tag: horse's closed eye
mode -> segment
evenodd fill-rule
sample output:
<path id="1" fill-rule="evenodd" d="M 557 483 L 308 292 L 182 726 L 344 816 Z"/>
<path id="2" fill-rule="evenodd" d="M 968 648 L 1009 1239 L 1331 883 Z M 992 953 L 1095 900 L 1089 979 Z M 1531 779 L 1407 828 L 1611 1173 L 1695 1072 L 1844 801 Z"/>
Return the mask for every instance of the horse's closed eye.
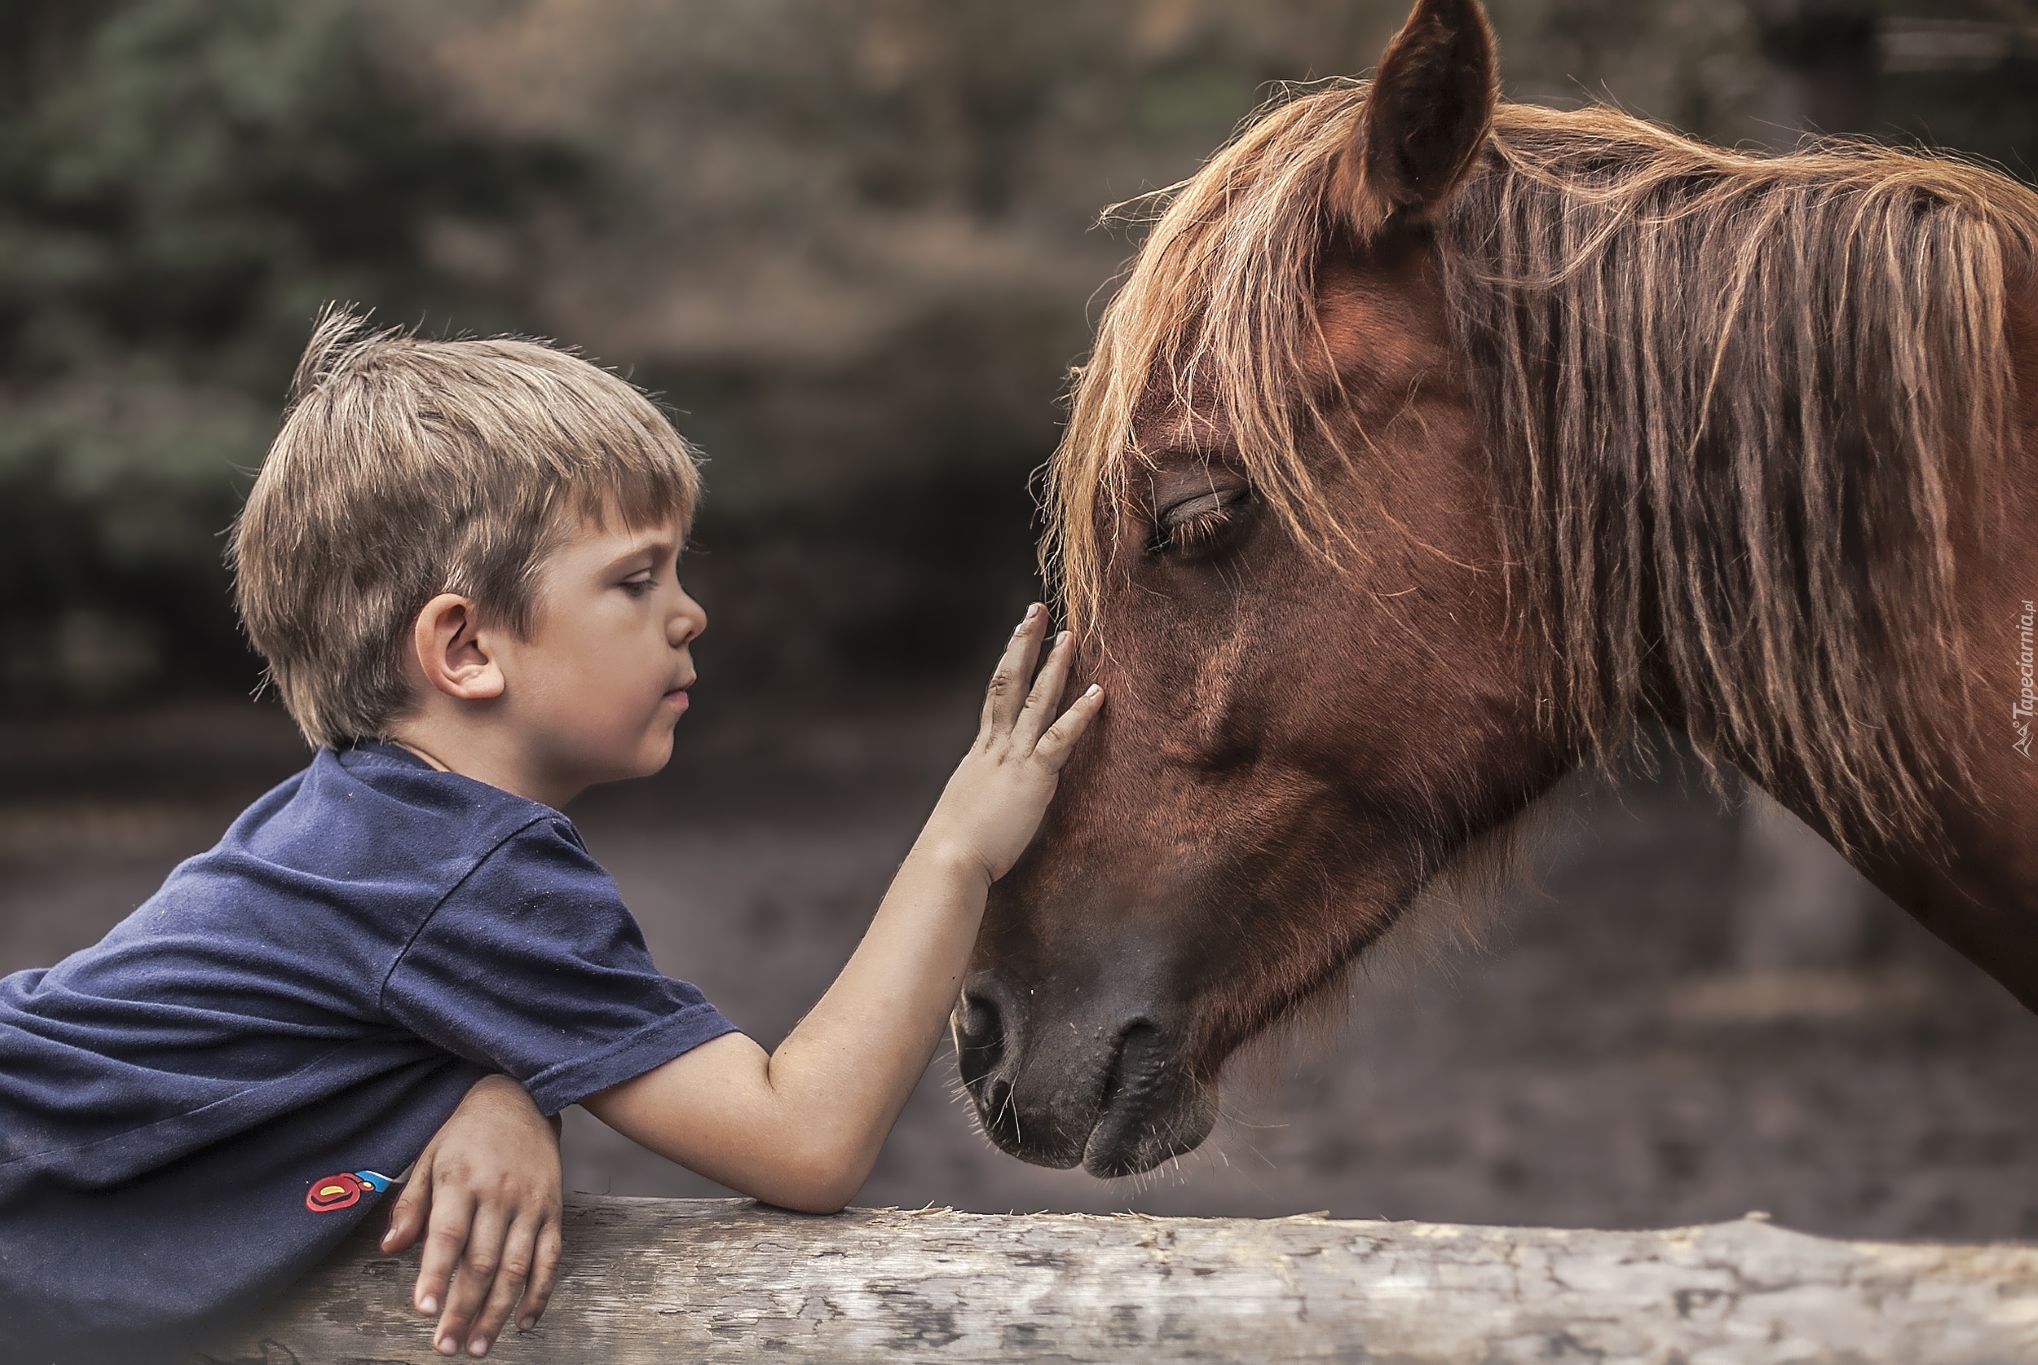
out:
<path id="1" fill-rule="evenodd" d="M 1160 513 L 1149 547 L 1151 553 L 1188 555 L 1208 550 L 1220 542 L 1236 521 L 1249 497 L 1249 489 L 1215 489 L 1175 504 Z"/>

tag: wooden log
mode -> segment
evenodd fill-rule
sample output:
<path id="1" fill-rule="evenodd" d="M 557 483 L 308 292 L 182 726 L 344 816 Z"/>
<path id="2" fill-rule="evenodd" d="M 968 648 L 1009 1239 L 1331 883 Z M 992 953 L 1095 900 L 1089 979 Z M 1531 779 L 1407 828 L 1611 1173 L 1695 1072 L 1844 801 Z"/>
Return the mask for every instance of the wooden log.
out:
<path id="1" fill-rule="evenodd" d="M 507 1331 L 490 1360 L 625 1365 L 791 1358 L 839 1362 L 1395 1361 L 1400 1362 L 1633 1361 L 1731 1365 L 1825 1361 L 1960 1365 L 2038 1360 L 2038 1244 L 1957 1246 L 1836 1241 L 1783 1230 L 1760 1219 L 1660 1231 L 1577 1231 L 1299 1218 L 1261 1220 L 854 1210 L 829 1218 L 794 1215 L 744 1202 L 575 1197 L 567 1206 L 563 1281 L 540 1328 L 523 1337 Z M 368 1226 L 261 1318 L 198 1357 L 214 1365 L 434 1362 L 428 1326 L 406 1306 L 417 1259 L 380 1255 Z"/>

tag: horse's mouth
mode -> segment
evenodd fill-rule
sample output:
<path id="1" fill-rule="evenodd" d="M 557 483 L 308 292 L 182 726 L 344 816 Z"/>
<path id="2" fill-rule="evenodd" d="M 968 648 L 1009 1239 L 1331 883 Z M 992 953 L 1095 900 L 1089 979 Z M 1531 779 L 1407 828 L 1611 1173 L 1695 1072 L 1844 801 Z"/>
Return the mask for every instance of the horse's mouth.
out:
<path id="1" fill-rule="evenodd" d="M 1204 1089 L 1167 1055 L 1163 1037 L 1155 1026 L 1141 1022 L 1125 1030 L 1099 1095 L 1095 1121 L 1083 1148 L 1082 1167 L 1093 1176 L 1111 1178 L 1141 1173 L 1196 1147 L 1210 1133 L 1215 1107 L 1207 1101 Z"/>
<path id="2" fill-rule="evenodd" d="M 1143 1173 L 1199 1145 L 1212 1128 L 1216 1110 L 1206 1087 L 1195 1081 L 1170 1053 L 1162 1030 L 1141 1020 L 1124 1029 L 1100 1078 L 1090 1084 L 1087 1106 L 1068 1105 L 1068 1088 L 1049 1085 L 1057 1100 L 1030 1114 L 1019 1104 L 1017 1077 L 999 1072 L 965 1077 L 986 1135 L 1004 1152 L 1034 1164 L 1063 1169 L 1080 1164 L 1088 1174 L 1107 1179 Z M 1082 1121 L 1081 1108 L 1089 1109 L 1087 1126 Z"/>

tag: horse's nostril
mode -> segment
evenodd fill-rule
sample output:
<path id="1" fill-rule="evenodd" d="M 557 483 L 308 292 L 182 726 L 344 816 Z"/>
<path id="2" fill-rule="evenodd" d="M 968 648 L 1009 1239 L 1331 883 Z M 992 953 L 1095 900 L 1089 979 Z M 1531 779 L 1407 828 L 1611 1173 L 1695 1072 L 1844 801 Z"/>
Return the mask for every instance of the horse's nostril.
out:
<path id="1" fill-rule="evenodd" d="M 957 1018 L 956 1037 L 959 1070 L 965 1085 L 974 1090 L 1004 1060 L 1005 1036 L 1000 1010 L 994 1000 L 985 994 L 965 993 Z"/>
<path id="2" fill-rule="evenodd" d="M 980 980 L 963 995 L 955 1015 L 955 1037 L 960 1076 L 974 1100 L 986 1135 L 1010 1151 L 1020 1143 L 1020 1129 L 1013 1097 L 1013 1080 L 1007 1063 L 1011 1047 L 1010 1027 L 1015 1022 L 1000 1003 L 1001 986 L 995 979 Z"/>

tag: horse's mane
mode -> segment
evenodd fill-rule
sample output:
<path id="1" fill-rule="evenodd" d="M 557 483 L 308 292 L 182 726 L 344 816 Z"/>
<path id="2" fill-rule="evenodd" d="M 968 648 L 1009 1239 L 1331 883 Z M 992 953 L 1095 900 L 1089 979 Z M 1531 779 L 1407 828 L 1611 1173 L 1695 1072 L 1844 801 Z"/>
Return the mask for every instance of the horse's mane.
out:
<path id="1" fill-rule="evenodd" d="M 1795 785 L 1845 837 L 1891 833 L 1924 820 L 1926 787 L 1945 778 L 1946 661 L 1954 657 L 1952 531 L 2010 447 L 2016 394 L 2005 324 L 2007 273 L 2038 244 L 2038 197 L 1995 172 L 1947 158 L 1853 143 L 1769 158 L 1722 151 L 1604 107 L 1565 113 L 1503 102 L 1480 160 L 1437 228 L 1452 333 L 1470 390 L 1484 406 L 1503 544 L 1528 596 L 1554 688 L 1574 725 L 1602 752 L 1649 706 L 1651 673 L 1670 682 L 1703 749 L 1733 758 L 1759 780 Z M 1156 392 L 1220 415 L 1252 484 L 1306 546 L 1333 556 L 1351 542 L 1309 468 L 1327 446 L 1345 460 L 1328 417 L 1338 395 L 1307 378 L 1327 353 L 1314 316 L 1315 265 L 1343 221 L 1329 197 L 1340 156 L 1360 127 L 1368 85 L 1342 81 L 1271 105 L 1191 178 L 1155 197 L 1158 218 L 1102 319 L 1092 360 L 1077 374 L 1070 425 L 1049 469 L 1050 521 L 1042 558 L 1078 630 L 1093 624 L 1112 547 L 1106 527 L 1141 453 L 1132 418 Z"/>

